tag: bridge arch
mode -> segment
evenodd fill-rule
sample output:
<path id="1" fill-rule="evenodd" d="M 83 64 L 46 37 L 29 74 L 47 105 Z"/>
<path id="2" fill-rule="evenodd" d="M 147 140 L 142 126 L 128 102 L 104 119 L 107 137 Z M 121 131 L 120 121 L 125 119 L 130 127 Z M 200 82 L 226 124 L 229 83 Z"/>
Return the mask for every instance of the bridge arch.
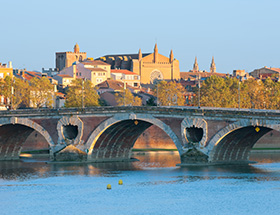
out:
<path id="1" fill-rule="evenodd" d="M 0 152 L 0 160 L 11 160 L 18 159 L 19 157 L 20 151 L 21 153 L 22 144 L 27 138 L 34 130 L 41 134 L 45 139 L 51 148 L 55 145 L 51 137 L 47 131 L 41 126 L 35 122 L 26 118 L 10 117 L 12 118 L 1 118 L 0 121 L 0 133 L 1 137 Z"/>
<path id="2" fill-rule="evenodd" d="M 249 153 L 250 151 L 258 140 L 267 133 L 272 130 L 280 131 L 280 124 L 276 123 L 272 123 L 268 120 L 241 120 L 227 126 L 219 131 L 215 136 L 213 136 L 206 147 L 209 156 L 208 161 L 213 163 L 226 162 L 247 162 L 249 158 Z"/>
<path id="3" fill-rule="evenodd" d="M 136 114 L 132 113 L 128 114 L 124 113 L 125 114 L 117 114 L 103 122 L 96 128 L 90 136 L 85 146 L 89 151 L 88 156 L 88 160 L 108 160 L 106 159 L 126 160 L 130 158 L 132 149 L 134 144 L 139 136 L 148 128 L 152 125 L 158 126 L 160 128 L 170 137 L 176 146 L 180 154 L 182 153 L 182 143 L 170 127 L 160 120 L 153 117 L 153 116 L 145 114 Z"/>

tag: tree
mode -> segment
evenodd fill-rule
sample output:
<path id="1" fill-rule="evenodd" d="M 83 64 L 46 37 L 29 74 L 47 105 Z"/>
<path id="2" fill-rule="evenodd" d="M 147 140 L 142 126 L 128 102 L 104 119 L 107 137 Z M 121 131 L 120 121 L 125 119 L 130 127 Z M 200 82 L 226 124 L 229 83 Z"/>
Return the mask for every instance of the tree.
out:
<path id="1" fill-rule="evenodd" d="M 268 78 L 263 82 L 262 80 L 258 80 L 250 79 L 243 82 L 239 82 L 239 80 L 234 78 L 222 78 L 215 76 L 211 76 L 202 83 L 201 90 L 201 106 L 215 107 L 238 108 L 239 100 L 239 94 L 240 96 L 240 108 L 268 109 L 280 109 L 280 83 L 277 83 Z M 240 84 L 240 90 L 238 89 Z M 198 89 L 195 90 L 198 92 Z"/>
<path id="2" fill-rule="evenodd" d="M 134 96 L 128 88 L 126 89 L 122 92 L 116 94 L 116 101 L 118 106 L 141 106 L 142 104 L 142 99 L 137 96 Z"/>
<path id="3" fill-rule="evenodd" d="M 54 87 L 46 77 L 38 78 L 35 77 L 30 80 L 30 98 L 31 106 L 37 108 L 46 107 L 50 107 L 53 105 L 54 99 Z"/>
<path id="4" fill-rule="evenodd" d="M 28 82 L 25 81 L 15 77 L 14 79 L 10 79 L 12 78 L 10 76 L 6 76 L 5 78 L 0 84 L 1 95 L 3 95 L 9 102 L 8 106 L 9 105 L 10 105 L 12 109 L 16 109 L 21 105 L 28 106 L 29 101 L 30 91 Z"/>
<path id="5" fill-rule="evenodd" d="M 72 85 L 67 89 L 66 94 L 66 98 L 65 107 L 80 107 L 85 106 L 83 107 L 99 106 L 99 96 L 97 92 L 96 93 L 96 89 L 93 85 L 90 80 L 88 80 L 77 79 L 72 81 Z"/>
<path id="6" fill-rule="evenodd" d="M 164 81 L 161 81 L 157 83 L 157 84 L 153 91 L 154 91 L 154 95 L 157 96 L 158 102 L 159 105 L 164 106 L 182 106 L 185 104 L 185 100 L 184 95 L 186 92 L 186 91 L 182 86 L 181 84 L 172 81 L 168 82 Z"/>

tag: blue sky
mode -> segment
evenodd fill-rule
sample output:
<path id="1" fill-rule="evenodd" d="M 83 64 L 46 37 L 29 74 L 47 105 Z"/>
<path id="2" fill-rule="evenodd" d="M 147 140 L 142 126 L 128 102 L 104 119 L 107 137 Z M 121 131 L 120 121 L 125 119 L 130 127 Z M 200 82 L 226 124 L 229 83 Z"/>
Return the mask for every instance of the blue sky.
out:
<path id="1" fill-rule="evenodd" d="M 0 62 L 5 63 L 12 60 L 14 68 L 26 68 L 30 70 L 39 70 L 43 67 L 48 68 L 55 66 L 55 52 L 62 51 L 72 51 L 76 41 L 79 45 L 81 51 L 86 51 L 88 56 L 95 58 L 108 54 L 129 53 L 137 53 L 139 48 L 145 53 L 153 51 L 154 43 L 158 42 L 159 54 L 169 55 L 170 49 L 173 49 L 174 55 L 179 61 L 181 71 L 189 71 L 192 67 L 196 55 L 200 69 L 209 71 L 212 56 L 214 56 L 218 72 L 231 73 L 233 69 L 244 69 L 248 72 L 264 66 L 280 67 L 280 23 L 279 11 L 280 1 L 274 0 L 201 0 L 188 1 L 184 0 L 162 1 L 144 0 L 139 1 L 123 0 L 116 1 L 110 0 L 104 1 L 78 0 L 59 0 L 37 1 L 33 0 L 17 1 L 0 0 L 0 22 L 1 26 L 0 35 Z"/>

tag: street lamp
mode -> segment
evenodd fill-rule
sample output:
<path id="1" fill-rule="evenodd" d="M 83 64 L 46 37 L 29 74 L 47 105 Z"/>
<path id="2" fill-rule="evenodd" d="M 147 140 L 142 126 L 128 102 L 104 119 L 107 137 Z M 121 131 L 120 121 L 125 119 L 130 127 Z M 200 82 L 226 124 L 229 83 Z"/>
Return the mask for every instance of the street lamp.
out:
<path id="1" fill-rule="evenodd" d="M 200 78 L 199 76 L 198 85 L 198 108 L 200 108 Z"/>
<path id="2" fill-rule="evenodd" d="M 122 77 L 121 79 L 119 79 L 122 83 L 123 81 L 124 86 L 124 90 L 123 99 L 123 105 L 126 106 L 125 100 L 126 96 L 126 83 L 124 78 L 124 81 Z"/>
<path id="3" fill-rule="evenodd" d="M 13 108 L 13 102 L 14 88 L 13 83 L 15 83 L 15 80 L 12 80 L 11 83 L 11 111 Z"/>
<path id="4" fill-rule="evenodd" d="M 240 80 L 239 78 L 238 87 L 238 109 L 240 109 Z"/>
<path id="5" fill-rule="evenodd" d="M 82 79 L 82 107 L 84 110 L 84 81 L 87 79 Z"/>
<path id="6" fill-rule="evenodd" d="M 160 82 L 157 82 L 157 108 L 159 106 L 159 102 L 158 93 L 158 83 Z"/>

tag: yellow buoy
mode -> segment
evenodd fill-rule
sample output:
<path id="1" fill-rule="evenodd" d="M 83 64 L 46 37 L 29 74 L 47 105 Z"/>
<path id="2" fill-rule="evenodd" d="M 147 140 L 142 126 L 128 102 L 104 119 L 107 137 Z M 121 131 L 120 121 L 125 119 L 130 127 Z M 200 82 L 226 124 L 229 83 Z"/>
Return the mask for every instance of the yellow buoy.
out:
<path id="1" fill-rule="evenodd" d="M 111 184 L 108 184 L 107 187 L 108 190 L 112 189 L 111 188 Z"/>
<path id="2" fill-rule="evenodd" d="M 120 179 L 118 183 L 119 185 L 123 185 L 123 181 Z"/>
<path id="3" fill-rule="evenodd" d="M 134 122 L 135 125 L 138 125 L 139 122 L 136 120 Z"/>

